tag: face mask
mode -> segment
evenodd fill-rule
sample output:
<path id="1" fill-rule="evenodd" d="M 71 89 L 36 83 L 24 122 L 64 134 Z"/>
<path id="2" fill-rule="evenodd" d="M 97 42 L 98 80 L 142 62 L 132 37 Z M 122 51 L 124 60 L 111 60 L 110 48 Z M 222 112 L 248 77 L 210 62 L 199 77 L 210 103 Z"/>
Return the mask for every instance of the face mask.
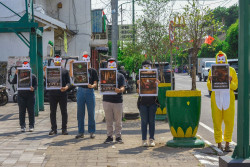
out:
<path id="1" fill-rule="evenodd" d="M 22 67 L 25 68 L 30 68 L 30 66 L 29 62 L 23 62 Z"/>
<path id="2" fill-rule="evenodd" d="M 116 62 L 114 61 L 109 61 L 108 64 L 108 68 L 116 68 Z"/>
<path id="3" fill-rule="evenodd" d="M 147 64 L 145 65 L 143 65 L 143 69 L 151 69 L 151 65 Z"/>
<path id="4" fill-rule="evenodd" d="M 54 64 L 60 64 L 62 60 L 62 58 L 58 57 L 56 57 L 52 60 L 54 60 Z"/>
<path id="5" fill-rule="evenodd" d="M 222 55 L 218 55 L 217 58 L 217 62 L 221 64 L 226 62 L 226 58 L 225 55 L 221 54 Z"/>
<path id="6" fill-rule="evenodd" d="M 90 56 L 86 54 L 84 56 L 83 54 L 82 61 L 89 62 L 90 62 Z"/>

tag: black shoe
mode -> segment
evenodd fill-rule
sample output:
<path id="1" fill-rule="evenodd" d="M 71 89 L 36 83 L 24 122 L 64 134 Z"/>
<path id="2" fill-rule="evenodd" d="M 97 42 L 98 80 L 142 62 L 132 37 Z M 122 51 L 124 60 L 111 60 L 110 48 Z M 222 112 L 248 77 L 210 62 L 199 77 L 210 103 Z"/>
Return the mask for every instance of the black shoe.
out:
<path id="1" fill-rule="evenodd" d="M 117 137 L 116 140 L 117 143 L 122 144 L 123 142 L 121 137 Z"/>
<path id="2" fill-rule="evenodd" d="M 83 138 L 84 138 L 84 134 L 81 133 L 75 136 L 76 139 Z"/>
<path id="3" fill-rule="evenodd" d="M 113 142 L 113 137 L 109 136 L 108 136 L 104 143 L 107 144 L 108 144 Z"/>
<path id="4" fill-rule="evenodd" d="M 62 135 L 68 135 L 67 129 L 62 129 Z"/>
<path id="5" fill-rule="evenodd" d="M 55 130 L 51 130 L 49 133 L 49 135 L 53 135 L 57 134 L 57 131 Z"/>

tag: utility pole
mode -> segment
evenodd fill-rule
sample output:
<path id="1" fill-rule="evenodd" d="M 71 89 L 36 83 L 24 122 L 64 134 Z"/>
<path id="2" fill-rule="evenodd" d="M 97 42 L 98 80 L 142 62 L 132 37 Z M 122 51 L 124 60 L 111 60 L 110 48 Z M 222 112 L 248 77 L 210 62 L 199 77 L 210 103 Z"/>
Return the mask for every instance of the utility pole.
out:
<path id="1" fill-rule="evenodd" d="M 134 5 L 134 0 L 132 0 L 132 17 L 133 31 L 133 46 L 135 46 L 135 13 L 134 10 L 135 12 L 134 7 L 135 3 Z"/>
<path id="2" fill-rule="evenodd" d="M 118 48 L 117 44 L 118 36 L 118 0 L 111 0 L 111 4 L 112 16 L 112 37 L 111 35 L 112 41 L 112 56 L 117 62 L 117 52 Z"/>
<path id="3" fill-rule="evenodd" d="M 122 16 L 123 12 L 122 5 L 124 4 L 121 4 L 121 28 L 123 24 L 123 17 Z M 123 40 L 121 40 L 121 47 L 123 50 Z"/>

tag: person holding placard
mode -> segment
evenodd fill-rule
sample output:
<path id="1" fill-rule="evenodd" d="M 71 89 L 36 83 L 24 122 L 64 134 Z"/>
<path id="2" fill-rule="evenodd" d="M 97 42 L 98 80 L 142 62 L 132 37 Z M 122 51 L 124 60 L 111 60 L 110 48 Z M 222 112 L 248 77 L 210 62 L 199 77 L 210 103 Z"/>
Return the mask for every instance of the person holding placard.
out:
<path id="1" fill-rule="evenodd" d="M 107 138 L 104 143 L 106 144 L 114 142 L 113 141 L 113 132 L 114 134 L 113 128 L 113 124 L 115 121 L 115 135 L 116 139 L 115 139 L 117 143 L 123 143 L 121 136 L 122 124 L 123 103 L 122 93 L 124 92 L 125 88 L 125 80 L 124 76 L 120 73 L 118 72 L 116 76 L 117 76 L 117 82 L 118 87 L 114 89 L 115 94 L 109 94 L 111 95 L 104 94 L 103 97 L 103 107 L 105 114 L 106 123 L 107 127 Z M 114 70 L 118 67 L 114 58 L 110 58 L 108 61 L 108 65 L 107 68 L 110 69 L 114 69 Z"/>
<path id="2" fill-rule="evenodd" d="M 234 68 L 233 67 L 229 67 L 229 77 L 228 79 L 230 83 L 229 86 L 229 90 L 216 90 L 215 88 L 213 92 L 212 90 L 212 86 L 213 78 L 211 70 L 210 69 L 207 82 L 207 86 L 210 92 L 211 91 L 212 91 L 211 98 L 211 103 L 212 115 L 214 127 L 214 135 L 216 143 L 218 143 L 218 148 L 222 150 L 223 152 L 222 139 L 222 122 L 224 121 L 225 126 L 224 135 L 224 141 L 226 141 L 226 143 L 224 151 L 229 152 L 233 151 L 232 150 L 229 145 L 229 144 L 232 140 L 232 136 L 234 124 L 235 106 L 235 97 L 234 92 L 238 87 L 238 80 L 236 72 Z M 227 58 L 226 54 L 221 51 L 219 51 L 219 52 L 216 56 L 216 64 L 228 64 L 227 62 Z M 216 80 L 216 82 L 221 81 L 219 80 L 217 75 Z"/>
<path id="3" fill-rule="evenodd" d="M 35 75 L 31 73 L 29 62 L 25 61 L 22 65 L 22 68 L 18 68 L 14 77 L 11 83 L 12 84 L 17 84 L 18 93 L 17 98 L 19 109 L 19 121 L 21 128 L 21 132 L 25 132 L 26 130 L 26 125 L 25 120 L 26 110 L 27 108 L 29 120 L 29 131 L 32 132 L 34 131 L 35 117 L 34 107 L 35 105 L 35 91 L 37 87 L 37 79 Z"/>
<path id="4" fill-rule="evenodd" d="M 58 70 L 52 71 L 57 78 L 54 83 L 50 83 L 54 80 L 49 80 L 54 77 L 49 78 L 50 76 L 47 76 L 48 69 L 54 69 L 50 67 L 47 68 L 46 66 L 44 67 L 46 82 L 46 87 L 49 93 L 50 112 L 51 130 L 48 135 L 53 135 L 57 134 L 57 127 L 56 114 L 58 102 L 60 107 L 62 118 L 62 134 L 64 135 L 68 135 L 67 128 L 68 117 L 67 110 L 67 99 L 68 99 L 67 95 L 67 91 L 71 85 L 70 83 L 70 79 L 68 71 L 64 68 L 62 68 L 61 65 L 62 58 L 60 56 L 56 56 L 53 60 L 55 67 L 60 67 L 60 75 L 59 80 L 56 71 Z M 49 83 L 51 85 L 49 87 L 48 85 Z M 51 86 L 52 85 L 57 85 L 55 86 Z"/>
<path id="5" fill-rule="evenodd" d="M 149 90 L 150 94 L 149 96 L 145 96 L 145 94 L 139 94 L 138 100 L 137 102 L 137 106 L 140 112 L 141 120 L 142 143 L 142 146 L 144 147 L 151 146 L 149 147 L 154 147 L 155 145 L 155 140 L 154 136 L 155 132 L 155 115 L 157 108 L 158 101 L 157 94 L 155 95 L 150 92 L 158 92 L 155 90 Z M 142 71 L 145 70 L 149 70 L 153 67 L 151 65 L 151 61 L 148 60 L 144 60 L 146 61 L 142 62 Z M 138 92 L 142 93 L 142 92 L 141 90 L 140 92 L 138 87 L 141 87 L 146 84 L 141 82 L 142 76 L 139 77 L 141 78 L 136 77 L 140 80 L 137 80 L 137 92 L 140 93 Z M 159 79 L 158 81 L 157 76 L 156 74 L 154 81 L 154 88 L 155 86 L 157 90 L 158 88 L 157 82 L 158 83 L 159 83 Z M 149 124 L 149 140 L 147 143 L 147 127 Z M 152 86 L 148 85 L 150 86 L 146 86 L 146 88 L 150 89 Z"/>
<path id="6" fill-rule="evenodd" d="M 73 60 L 70 63 L 70 76 L 73 77 L 74 82 L 76 79 L 76 77 L 81 78 L 85 78 L 89 81 L 84 83 L 85 79 L 80 79 L 83 81 L 81 85 L 78 81 L 77 84 L 78 88 L 77 93 L 77 111 L 78 129 L 78 133 L 75 138 L 77 139 L 82 138 L 84 138 L 84 129 L 85 123 L 84 125 L 85 115 L 85 105 L 87 105 L 88 115 L 88 131 L 90 134 L 90 138 L 95 138 L 96 125 L 95 122 L 95 100 L 94 89 L 97 85 L 98 79 L 97 71 L 93 68 L 90 68 L 90 55 L 85 50 L 83 53 L 82 60 L 79 64 L 78 66 L 82 67 L 83 66 L 87 63 L 87 68 L 82 68 L 86 70 L 86 72 L 82 70 L 78 70 L 78 75 L 74 75 L 74 71 L 76 71 L 76 69 L 74 69 L 74 63 L 78 63 Z M 82 66 L 81 63 L 81 62 L 85 63 Z M 79 72 L 80 71 L 82 71 L 82 74 Z M 85 73 L 87 74 L 85 77 Z"/>

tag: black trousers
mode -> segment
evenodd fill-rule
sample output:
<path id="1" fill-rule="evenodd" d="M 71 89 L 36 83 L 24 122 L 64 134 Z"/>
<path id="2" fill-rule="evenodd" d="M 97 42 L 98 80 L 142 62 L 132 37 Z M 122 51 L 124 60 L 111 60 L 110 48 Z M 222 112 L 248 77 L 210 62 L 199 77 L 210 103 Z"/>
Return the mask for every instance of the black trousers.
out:
<path id="1" fill-rule="evenodd" d="M 34 128 L 35 118 L 34 108 L 35 102 L 35 97 L 33 93 L 22 94 L 18 93 L 18 97 L 17 97 L 19 108 L 19 122 L 21 127 L 26 127 L 25 119 L 26 115 L 26 108 L 28 112 L 29 122 L 29 127 L 30 127 Z"/>
<path id="2" fill-rule="evenodd" d="M 50 111 L 51 128 L 51 129 L 56 131 L 57 129 L 56 115 L 57 107 L 58 102 L 60 107 L 62 118 L 62 129 L 67 129 L 68 114 L 67 113 L 67 94 L 65 95 L 49 95 Z"/>

